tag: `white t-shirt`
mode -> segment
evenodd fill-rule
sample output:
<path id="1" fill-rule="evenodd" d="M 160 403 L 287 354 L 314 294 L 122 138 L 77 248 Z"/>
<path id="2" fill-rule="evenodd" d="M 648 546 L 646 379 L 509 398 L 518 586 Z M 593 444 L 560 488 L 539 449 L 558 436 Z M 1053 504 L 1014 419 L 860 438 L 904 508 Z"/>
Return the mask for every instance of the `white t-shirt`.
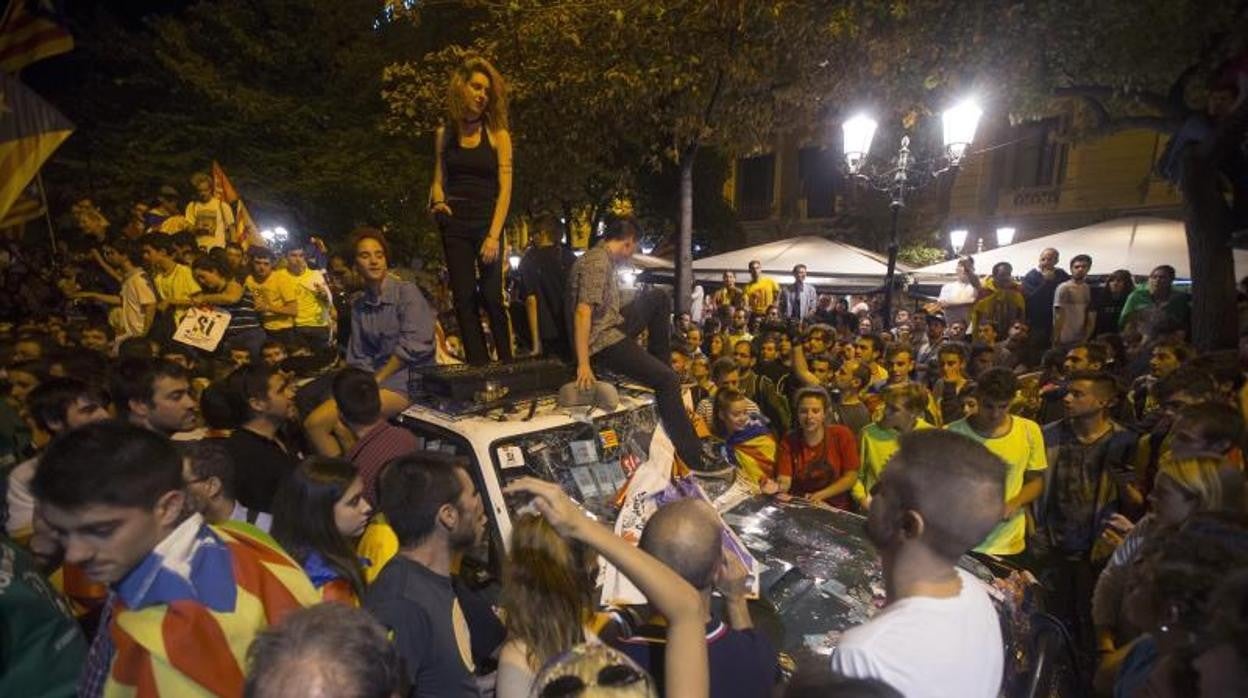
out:
<path id="1" fill-rule="evenodd" d="M 192 201 L 186 208 L 185 217 L 192 228 L 206 229 L 210 234 L 196 237 L 199 245 L 206 249 L 225 246 L 227 241 L 227 228 L 233 227 L 235 222 L 233 212 L 230 207 L 215 196 L 206 202 Z"/>
<path id="2" fill-rule="evenodd" d="M 8 518 L 6 522 L 6 532 L 11 537 L 21 537 L 30 535 L 32 531 L 35 499 L 31 491 L 31 485 L 38 462 L 38 457 L 33 457 L 16 466 L 9 472 L 6 496 L 8 511 Z"/>
<path id="3" fill-rule="evenodd" d="M 1061 308 L 1063 323 L 1062 330 L 1057 342 L 1061 344 L 1071 344 L 1084 341 L 1087 335 L 1088 325 L 1088 311 L 1092 303 L 1091 288 L 1086 282 L 1078 283 L 1072 279 L 1057 285 L 1054 297 L 1054 308 Z"/>
<path id="4" fill-rule="evenodd" d="M 690 311 L 691 321 L 700 325 L 703 318 L 704 291 L 701 285 L 695 285 L 692 291 L 691 298 Z"/>
<path id="5" fill-rule="evenodd" d="M 144 325 L 143 305 L 155 305 L 157 300 L 153 284 L 142 269 L 135 268 L 123 282 L 120 295 L 122 301 L 121 308 L 121 333 L 117 340 L 128 338 L 144 336 L 147 329 Z"/>
<path id="6" fill-rule="evenodd" d="M 982 583 L 963 570 L 957 569 L 963 585 L 958 596 L 946 599 L 910 597 L 891 604 L 866 623 L 845 632 L 831 657 L 831 667 L 834 672 L 849 677 L 879 679 L 909 698 L 923 697 L 994 698 L 999 695 L 1004 665 L 1003 643 L 998 614 Z"/>
<path id="7" fill-rule="evenodd" d="M 938 299 L 943 309 L 947 324 L 951 325 L 955 322 L 961 322 L 968 325 L 970 311 L 977 297 L 977 290 L 972 284 L 956 280 L 942 285 Z"/>

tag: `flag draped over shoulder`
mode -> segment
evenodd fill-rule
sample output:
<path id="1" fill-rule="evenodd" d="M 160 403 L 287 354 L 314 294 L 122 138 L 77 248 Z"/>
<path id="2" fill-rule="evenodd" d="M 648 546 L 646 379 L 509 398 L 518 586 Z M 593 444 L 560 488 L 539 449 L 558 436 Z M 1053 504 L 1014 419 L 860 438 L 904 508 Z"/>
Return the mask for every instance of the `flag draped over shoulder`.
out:
<path id="1" fill-rule="evenodd" d="M 726 459 L 735 465 L 748 477 L 756 483 L 774 478 L 776 457 L 778 445 L 776 438 L 767 426 L 757 419 L 751 419 L 744 428 L 733 433 L 725 441 L 723 448 Z"/>
<path id="2" fill-rule="evenodd" d="M 5 175 L 0 181 L 0 218 L 5 217 L 49 156 L 70 136 L 74 126 L 55 109 L 14 78 L 0 73 L 0 171 Z"/>
<path id="3" fill-rule="evenodd" d="M 235 527 L 209 527 L 197 515 L 174 531 L 117 589 L 117 603 L 110 631 L 115 651 L 103 695 L 144 697 L 198 695 L 242 695 L 246 652 L 256 634 L 296 609 L 316 604 L 320 599 L 302 569 L 261 532 L 250 533 Z"/>
<path id="4" fill-rule="evenodd" d="M 258 228 L 252 219 L 246 206 L 229 180 L 220 164 L 214 161 L 212 165 L 212 176 L 214 196 L 231 208 L 234 215 L 234 229 L 227 232 L 228 241 L 236 243 L 245 249 L 260 239 Z"/>
<path id="5" fill-rule="evenodd" d="M 0 21 L 0 71 L 15 73 L 27 65 L 48 57 L 71 51 L 74 46 L 73 38 L 61 21 L 61 17 L 55 3 L 50 0 L 8 0 Z"/>

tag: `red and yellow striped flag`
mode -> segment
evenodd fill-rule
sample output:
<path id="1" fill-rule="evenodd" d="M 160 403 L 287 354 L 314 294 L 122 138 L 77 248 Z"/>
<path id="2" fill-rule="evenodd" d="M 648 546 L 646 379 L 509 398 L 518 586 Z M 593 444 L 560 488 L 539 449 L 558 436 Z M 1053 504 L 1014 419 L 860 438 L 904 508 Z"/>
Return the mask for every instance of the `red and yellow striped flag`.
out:
<path id="1" fill-rule="evenodd" d="M 0 21 L 0 70 L 13 74 L 30 64 L 48 57 L 71 51 L 75 45 L 72 36 L 60 21 L 60 14 L 55 3 L 50 0 L 9 0 Z"/>
<path id="2" fill-rule="evenodd" d="M 245 204 L 219 164 L 215 160 L 212 164 L 212 175 L 214 195 L 231 208 L 234 214 L 234 230 L 229 231 L 229 241 L 237 243 L 245 249 L 254 244 L 264 244 L 259 234 L 259 229 L 254 222 Z"/>
<path id="3" fill-rule="evenodd" d="M 154 572 L 147 568 L 139 599 L 128 599 L 124 585 L 119 589 L 112 624 L 99 632 L 109 632 L 115 648 L 103 695 L 137 698 L 199 695 L 242 696 L 246 652 L 256 634 L 295 610 L 318 603 L 321 599 L 301 568 L 258 529 L 245 530 L 240 526 L 209 527 L 201 525 L 182 532 L 198 539 L 197 544 L 185 546 L 191 557 L 146 563 L 151 567 L 161 563 L 166 568 Z"/>
<path id="4" fill-rule="evenodd" d="M 19 225 L 39 218 L 44 215 L 44 208 L 41 194 L 37 182 L 32 181 L 26 189 L 21 192 L 6 214 L 0 220 L 0 230 Z"/>
<path id="5" fill-rule="evenodd" d="M 16 79 L 0 73 L 0 172 L 6 173 L 0 180 L 0 218 L 5 217 L 46 160 L 72 133 L 73 125 L 57 111 Z"/>

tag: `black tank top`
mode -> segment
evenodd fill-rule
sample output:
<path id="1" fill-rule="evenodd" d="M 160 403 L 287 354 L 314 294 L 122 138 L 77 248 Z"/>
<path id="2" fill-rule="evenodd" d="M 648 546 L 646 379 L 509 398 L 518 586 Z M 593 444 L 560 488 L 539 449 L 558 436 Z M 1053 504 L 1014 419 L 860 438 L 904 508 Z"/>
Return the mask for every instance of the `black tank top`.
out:
<path id="1" fill-rule="evenodd" d="M 498 171 L 499 167 L 497 152 L 490 142 L 488 128 L 482 125 L 480 142 L 473 148 L 465 148 L 461 146 L 454 127 L 446 127 L 446 143 L 443 149 L 444 193 L 453 214 L 442 226 L 444 235 L 482 238 L 486 235 L 493 217 L 499 191 Z"/>

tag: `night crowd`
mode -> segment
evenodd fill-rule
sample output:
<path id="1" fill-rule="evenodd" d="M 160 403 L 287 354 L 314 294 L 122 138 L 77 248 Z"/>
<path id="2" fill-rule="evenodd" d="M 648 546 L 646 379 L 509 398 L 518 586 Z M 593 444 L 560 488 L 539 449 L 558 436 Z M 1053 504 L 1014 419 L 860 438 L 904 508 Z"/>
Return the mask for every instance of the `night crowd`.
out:
<path id="1" fill-rule="evenodd" d="M 996 696 L 1006 660 L 1000 621 L 984 585 L 956 564 L 969 551 L 992 555 L 1036 575 L 1048 608 L 1068 629 L 1080 686 L 1114 696 L 1238 696 L 1248 682 L 1248 525 L 1243 484 L 1245 373 L 1238 352 L 1197 353 L 1189 343 L 1190 299 L 1164 265 L 1139 284 L 1126 269 L 1102 276 L 1079 250 L 1046 250 L 1020 281 L 1008 263 L 977 271 L 968 257 L 934 300 L 902 297 L 892 318 L 882 316 L 880 296 L 821 293 L 800 264 L 785 287 L 763 273 L 758 261 L 707 293 L 695 289 L 693 311 L 673 316 L 671 295 L 659 288 L 622 289 L 618 269 L 638 248 L 638 223 L 625 215 L 608 220 L 596 245 L 578 256 L 565 248 L 556 217 L 538 216 L 518 268 L 509 273 L 501 234 L 510 195 L 511 154 L 501 76 L 482 59 L 469 59 L 450 81 L 447 132 L 440 130 L 430 206 L 445 245 L 449 297 L 396 276 L 384 232 L 358 227 L 340 252 L 315 239 L 273 246 L 232 241 L 232 218 L 204 174 L 192 179 L 197 199 L 184 207 L 169 187 L 116 228 L 86 199 L 73 212 L 83 236 L 61 250 L 62 266 L 49 279 L 15 246 L 4 252 L 5 279 L 29 275 L 3 302 L 14 321 L 0 328 L 5 399 L 0 400 L 0 454 L 6 474 L 0 559 L 0 690 L 2 695 L 501 696 Z M 486 541 L 489 509 L 468 460 L 424 449 L 414 433 L 392 421 L 417 396 L 422 366 L 521 360 L 528 355 L 560 358 L 575 367 L 578 392 L 620 377 L 647 386 L 680 465 L 706 478 L 736 477 L 763 495 L 859 512 L 882 561 L 888 606 L 842 636 L 829 662 L 791 670 L 750 615 L 746 570 L 722 545 L 719 514 L 703 501 L 684 500 L 657 509 L 635 546 L 588 516 L 556 484 L 523 478 L 506 490 L 530 503 L 514 519 L 497 596 L 481 588 L 472 553 Z M 649 599 L 645 607 L 599 606 L 595 589 L 599 556 L 619 568 Z"/>

